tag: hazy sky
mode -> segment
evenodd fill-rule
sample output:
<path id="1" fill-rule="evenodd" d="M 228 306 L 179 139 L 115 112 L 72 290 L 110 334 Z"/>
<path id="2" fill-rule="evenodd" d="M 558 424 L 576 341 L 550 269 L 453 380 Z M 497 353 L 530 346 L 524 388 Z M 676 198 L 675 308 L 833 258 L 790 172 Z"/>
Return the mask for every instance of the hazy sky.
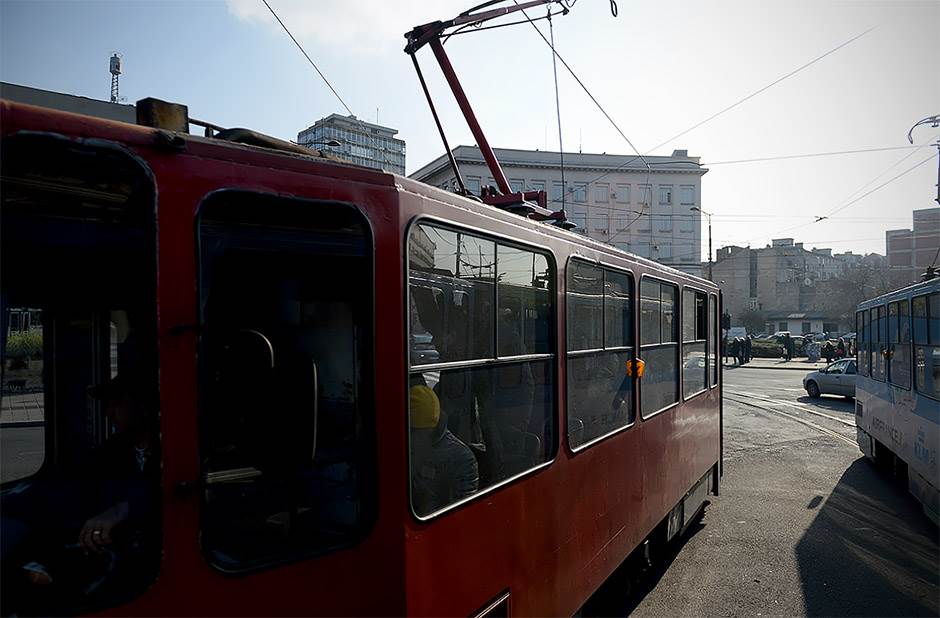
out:
<path id="1" fill-rule="evenodd" d="M 919 119 L 940 112 L 940 1 L 902 2 L 801 1 L 617 2 L 620 16 L 612 18 L 609 0 L 579 0 L 568 15 L 554 19 L 556 47 L 641 152 L 662 155 L 681 147 L 709 162 L 861 149 L 905 147 L 907 130 Z M 321 117 L 344 110 L 259 0 L 184 2 L 65 2 L 0 0 L 0 80 L 107 100 L 109 93 L 108 57 L 116 50 L 125 58 L 120 92 L 131 102 L 149 96 L 187 104 L 192 116 L 225 126 L 244 126 L 289 139 Z M 712 166 L 703 180 L 702 206 L 713 214 L 715 248 L 732 243 L 762 246 L 773 237 L 792 236 L 810 246 L 884 254 L 884 230 L 911 226 L 911 210 L 936 206 L 937 150 L 924 147 L 890 170 L 909 150 Z M 452 17 L 473 5 L 469 1 L 269 0 L 356 115 L 397 128 L 407 143 L 409 173 L 444 152 L 409 58 L 403 52 L 403 33 L 416 24 Z M 446 47 L 492 146 L 558 150 L 550 51 L 528 24 L 451 38 Z M 633 152 L 559 66 L 563 131 L 566 150 L 619 153 Z M 418 54 L 452 145 L 474 143 L 428 49 Z M 874 26 L 871 32 L 701 127 L 651 152 L 660 143 Z M 824 221 L 811 222 L 933 155 L 928 162 Z M 915 131 L 915 143 L 927 142 L 940 131 L 923 126 Z"/>

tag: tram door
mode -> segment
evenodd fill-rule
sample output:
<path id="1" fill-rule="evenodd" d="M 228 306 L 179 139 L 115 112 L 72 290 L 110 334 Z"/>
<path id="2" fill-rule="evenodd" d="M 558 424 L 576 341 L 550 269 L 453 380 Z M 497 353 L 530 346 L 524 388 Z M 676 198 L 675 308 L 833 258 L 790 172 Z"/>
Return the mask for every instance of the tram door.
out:
<path id="1" fill-rule="evenodd" d="M 361 540 L 375 511 L 372 370 L 372 256 L 368 227 L 362 215 L 349 204 L 314 202 L 237 192 L 221 192 L 207 199 L 201 207 L 198 222 L 200 305 L 200 432 L 204 495 L 201 539 L 207 558 L 215 568 L 227 572 L 254 570 L 296 559 L 338 551 Z"/>

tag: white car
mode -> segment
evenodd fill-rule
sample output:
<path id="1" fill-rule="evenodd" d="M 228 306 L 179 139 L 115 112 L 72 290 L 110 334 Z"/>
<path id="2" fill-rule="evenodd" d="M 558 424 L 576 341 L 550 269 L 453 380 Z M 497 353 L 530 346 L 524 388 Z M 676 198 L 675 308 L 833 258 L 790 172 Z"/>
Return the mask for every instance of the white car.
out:
<path id="1" fill-rule="evenodd" d="M 803 378 L 803 386 L 810 397 L 817 398 L 822 394 L 831 394 L 854 398 L 857 372 L 855 359 L 843 359 L 830 364 L 826 368 L 810 373 Z"/>

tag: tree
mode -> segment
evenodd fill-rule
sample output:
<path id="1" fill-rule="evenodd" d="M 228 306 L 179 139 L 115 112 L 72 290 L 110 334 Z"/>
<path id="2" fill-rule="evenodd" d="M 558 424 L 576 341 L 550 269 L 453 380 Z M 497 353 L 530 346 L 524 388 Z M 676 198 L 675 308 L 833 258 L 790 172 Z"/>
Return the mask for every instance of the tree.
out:
<path id="1" fill-rule="evenodd" d="M 740 317 L 740 321 L 741 323 L 749 333 L 760 333 L 764 328 L 767 321 L 767 316 L 765 312 L 752 309 L 748 309 L 743 312 Z"/>

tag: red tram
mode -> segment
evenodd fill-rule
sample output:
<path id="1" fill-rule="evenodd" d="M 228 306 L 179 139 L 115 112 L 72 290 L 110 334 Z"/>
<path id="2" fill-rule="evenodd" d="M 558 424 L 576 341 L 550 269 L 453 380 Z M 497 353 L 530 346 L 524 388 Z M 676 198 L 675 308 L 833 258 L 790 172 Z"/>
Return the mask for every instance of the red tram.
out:
<path id="1" fill-rule="evenodd" d="M 645 539 L 674 536 L 718 488 L 721 453 L 721 372 L 717 357 L 719 290 L 710 283 L 567 231 L 397 176 L 294 152 L 97 119 L 4 101 L 2 105 L 2 269 L 4 406 L 39 406 L 32 422 L 2 424 L 3 612 L 7 613 L 108 612 L 116 614 L 553 615 L 574 613 Z M 10 307 L 41 314 L 41 354 L 16 362 L 8 321 Z"/>

